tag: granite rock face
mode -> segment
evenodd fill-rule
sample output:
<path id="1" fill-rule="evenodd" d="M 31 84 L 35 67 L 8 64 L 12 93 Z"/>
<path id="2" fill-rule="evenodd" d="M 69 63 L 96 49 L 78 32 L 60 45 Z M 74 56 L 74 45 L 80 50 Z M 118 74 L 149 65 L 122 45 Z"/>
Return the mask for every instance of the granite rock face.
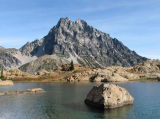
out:
<path id="1" fill-rule="evenodd" d="M 25 64 L 34 60 L 38 58 L 35 56 L 32 57 L 31 55 L 23 54 L 21 53 L 24 53 L 20 51 L 22 50 L 11 48 L 4 48 L 0 46 L 0 70 L 2 67 L 3 66 L 5 70 L 9 70 L 9 69 L 17 67 L 17 68 L 24 64 Z"/>
<path id="2" fill-rule="evenodd" d="M 101 85 L 97 87 L 93 87 L 89 93 L 88 94 L 86 100 L 85 98 L 85 103 L 88 105 L 98 108 L 105 109 L 109 109 L 114 108 L 121 107 L 125 105 L 133 104 L 134 99 L 126 89 L 113 84 L 101 84 Z"/>
<path id="3" fill-rule="evenodd" d="M 0 47 L 0 69 L 1 69 L 3 65 L 5 69 L 10 68 L 17 66 L 21 64 L 21 61 L 12 55 L 13 54 L 11 53 L 16 51 L 16 49 L 6 49 L 2 47 Z"/>
<path id="4" fill-rule="evenodd" d="M 132 72 L 137 73 L 145 73 L 143 74 L 150 73 L 159 72 L 160 74 L 160 60 L 148 60 L 144 62 L 141 62 L 141 63 L 137 65 L 132 68 Z"/>
<path id="5" fill-rule="evenodd" d="M 112 66 L 101 69 L 101 68 L 92 69 L 88 69 L 85 71 L 80 73 L 78 72 L 72 75 L 68 80 L 70 80 L 70 78 L 75 79 L 72 81 L 78 81 L 85 80 L 93 82 L 124 82 L 136 80 L 145 80 L 149 79 L 156 80 L 156 78 L 159 82 L 160 76 L 160 61 L 158 60 L 147 60 L 135 66 L 131 67 L 130 67 Z"/>

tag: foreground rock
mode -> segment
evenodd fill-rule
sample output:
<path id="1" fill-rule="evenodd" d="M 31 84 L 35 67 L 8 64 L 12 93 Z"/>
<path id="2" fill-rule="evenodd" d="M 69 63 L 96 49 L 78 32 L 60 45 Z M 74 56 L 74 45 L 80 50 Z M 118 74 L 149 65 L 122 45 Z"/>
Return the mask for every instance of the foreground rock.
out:
<path id="1" fill-rule="evenodd" d="M 13 84 L 14 86 L 13 81 L 9 80 L 5 80 L 5 81 L 0 80 L 0 86 L 13 86 Z"/>
<path id="2" fill-rule="evenodd" d="M 97 86 L 94 86 L 87 96 L 86 100 L 85 98 L 85 103 L 88 105 L 98 108 L 105 109 L 115 108 L 130 104 L 133 104 L 134 99 L 126 89 L 113 84 L 100 84 L 102 85 L 95 87 Z"/>
<path id="3" fill-rule="evenodd" d="M 0 92 L 0 96 L 6 95 L 10 95 L 23 94 L 35 93 L 39 93 L 46 92 L 41 88 L 32 88 L 34 89 L 30 89 L 18 91 L 19 90 L 11 91 L 6 91 Z"/>

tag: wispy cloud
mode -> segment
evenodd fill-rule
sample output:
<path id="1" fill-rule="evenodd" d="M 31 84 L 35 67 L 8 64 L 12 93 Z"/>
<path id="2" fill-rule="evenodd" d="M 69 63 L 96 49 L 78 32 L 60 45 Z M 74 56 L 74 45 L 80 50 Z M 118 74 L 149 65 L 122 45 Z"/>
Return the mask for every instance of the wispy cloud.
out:
<path id="1" fill-rule="evenodd" d="M 150 55 L 148 54 L 142 54 L 143 56 L 148 58 L 151 59 L 160 59 L 160 55 L 159 57 L 156 53 L 155 55 L 151 54 Z"/>
<path id="2" fill-rule="evenodd" d="M 2 46 L 6 48 L 15 48 L 19 48 L 27 42 L 25 41 L 30 41 L 26 38 L 27 39 L 23 38 L 0 38 L 0 46 Z M 11 46 L 12 46 L 13 47 L 11 47 Z"/>

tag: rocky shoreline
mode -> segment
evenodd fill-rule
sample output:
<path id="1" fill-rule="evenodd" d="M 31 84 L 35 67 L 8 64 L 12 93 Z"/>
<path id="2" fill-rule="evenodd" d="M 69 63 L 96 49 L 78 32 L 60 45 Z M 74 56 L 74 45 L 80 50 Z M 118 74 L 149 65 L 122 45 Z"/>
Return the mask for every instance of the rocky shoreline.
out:
<path id="1" fill-rule="evenodd" d="M 160 61 L 158 60 L 149 60 L 144 62 L 143 62 L 133 67 L 123 67 L 117 66 L 107 67 L 103 69 L 91 69 L 86 71 L 82 73 L 76 73 L 71 76 L 72 77 L 67 78 L 67 81 L 71 82 L 75 81 L 88 80 L 92 82 L 125 82 L 137 80 L 152 79 L 160 80 Z"/>
<path id="2" fill-rule="evenodd" d="M 40 72 L 38 72 L 34 75 L 23 72 L 18 69 L 12 69 L 8 71 L 4 72 L 4 76 L 8 79 L 15 81 L 24 81 L 43 82 L 51 82 L 55 81 L 68 82 L 90 81 L 91 82 L 120 82 L 137 81 L 149 79 L 149 80 L 152 79 L 159 81 L 160 79 L 160 61 L 158 60 L 147 60 L 135 66 L 131 67 L 127 67 L 115 66 L 107 67 L 102 69 L 100 68 L 92 69 L 87 66 L 74 65 L 75 69 L 72 71 L 64 71 L 59 68 L 58 70 L 51 72 L 44 71 Z"/>

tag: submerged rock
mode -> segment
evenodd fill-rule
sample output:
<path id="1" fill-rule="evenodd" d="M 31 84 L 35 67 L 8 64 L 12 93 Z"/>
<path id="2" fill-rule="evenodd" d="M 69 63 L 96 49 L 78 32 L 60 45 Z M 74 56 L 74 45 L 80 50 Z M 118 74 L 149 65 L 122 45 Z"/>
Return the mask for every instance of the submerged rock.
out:
<path id="1" fill-rule="evenodd" d="M 134 99 L 126 89 L 118 86 L 114 84 L 102 84 L 99 86 L 94 86 L 88 94 L 85 100 L 85 103 L 88 105 L 99 108 L 104 109 L 116 108 L 119 107 L 130 104 L 133 104 Z"/>
<path id="2" fill-rule="evenodd" d="M 0 80 L 0 86 L 10 86 L 14 85 L 13 82 L 14 81 L 9 80 L 5 80 L 5 81 Z"/>
<path id="3" fill-rule="evenodd" d="M 39 93 L 46 92 L 41 88 L 34 88 L 32 89 L 23 90 L 17 91 L 19 90 L 9 91 L 2 91 L 0 92 L 0 96 L 6 95 L 10 95 L 23 94 L 35 93 Z"/>
<path id="4" fill-rule="evenodd" d="M 29 89 L 26 91 L 33 92 L 43 92 L 45 91 L 41 88 L 32 88 L 34 89 Z"/>

